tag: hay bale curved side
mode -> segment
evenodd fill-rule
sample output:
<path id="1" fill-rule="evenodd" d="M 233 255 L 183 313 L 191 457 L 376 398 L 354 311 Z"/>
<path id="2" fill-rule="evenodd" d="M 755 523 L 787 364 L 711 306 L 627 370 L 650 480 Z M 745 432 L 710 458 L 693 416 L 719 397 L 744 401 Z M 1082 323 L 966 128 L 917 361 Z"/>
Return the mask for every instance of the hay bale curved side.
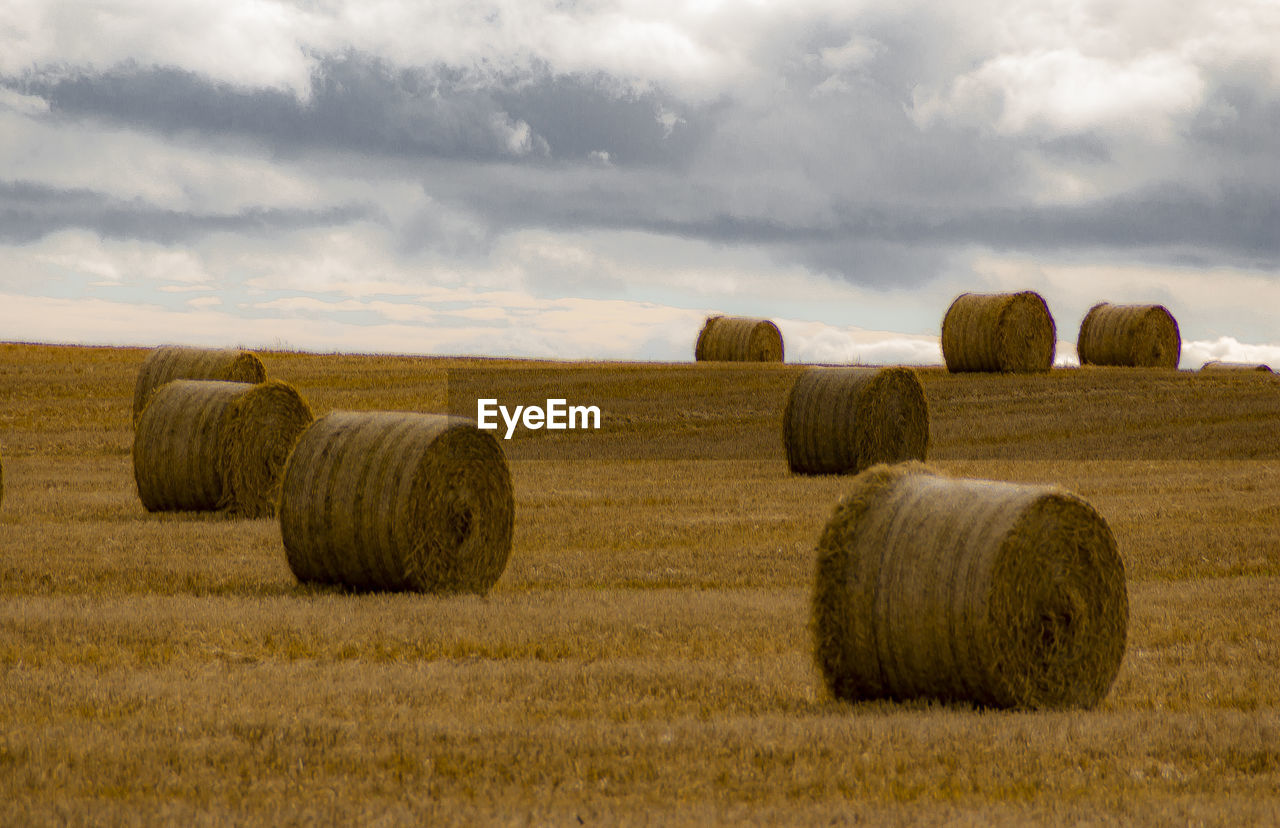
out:
<path id="1" fill-rule="evenodd" d="M 250 518 L 271 517 L 276 514 L 285 464 L 297 440 L 314 419 L 310 406 L 290 384 L 274 380 L 251 386 L 232 398 L 222 421 L 220 464 L 219 470 L 223 489 L 219 505 L 232 514 Z"/>
<path id="2" fill-rule="evenodd" d="M 1204 363 L 1200 370 L 1208 372 L 1247 372 L 1274 373 L 1273 369 L 1267 364 L 1247 363 L 1211 360 Z"/>
<path id="3" fill-rule="evenodd" d="M 695 344 L 695 361 L 735 361 L 784 362 L 784 346 L 781 332 L 773 322 L 768 320 L 736 317 L 712 316 L 707 318 Z"/>
<path id="4" fill-rule="evenodd" d="M 178 380 L 165 384 L 153 395 L 138 421 L 133 446 L 134 476 L 141 502 L 150 511 L 201 511 L 224 510 L 239 516 L 264 517 L 274 514 L 280 478 L 287 455 L 300 433 L 313 420 L 309 407 L 289 384 L 277 381 L 254 385 L 229 381 Z"/>
<path id="5" fill-rule="evenodd" d="M 1077 342 L 1077 350 L 1081 364 L 1139 367 L 1177 368 L 1180 359 L 1181 341 L 1178 324 L 1170 312 L 1162 305 L 1114 305 L 1104 302 L 1092 307 L 1082 321 Z"/>
<path id="6" fill-rule="evenodd" d="M 948 370 L 952 372 L 1043 372 L 1051 369 L 1056 351 L 1056 325 L 1042 296 L 1032 291 L 1001 294 L 960 294 L 949 307 L 942 322 L 941 347 Z"/>
<path id="7" fill-rule="evenodd" d="M 497 441 L 466 418 L 395 412 L 333 412 L 316 420 L 300 438 L 285 468 L 279 516 L 288 562 L 298 581 L 337 584 L 357 589 L 487 593 L 504 570 L 510 554 L 514 521 L 513 489 L 506 460 Z"/>
<path id="8" fill-rule="evenodd" d="M 789 394 L 783 417 L 783 439 L 790 469 L 795 474 L 855 474 L 877 463 L 892 463 L 910 459 L 925 460 L 929 439 L 929 415 L 924 391 L 915 372 L 906 368 L 810 368 L 798 377 Z"/>
<path id="9" fill-rule="evenodd" d="M 695 361 L 709 361 L 708 350 L 711 337 L 711 332 L 718 321 L 724 318 L 723 316 L 709 316 L 705 321 L 703 326 L 698 335 L 695 345 Z"/>
<path id="10" fill-rule="evenodd" d="M 816 575 L 811 607 L 815 658 L 832 694 L 845 700 L 931 698 L 1005 708 L 1053 709 L 1094 706 L 1105 696 L 1117 673 L 1125 648 L 1129 612 L 1124 568 L 1107 522 L 1084 500 L 1056 488 L 940 477 L 918 462 L 876 467 L 861 474 L 826 526 L 818 543 Z"/>
<path id="11" fill-rule="evenodd" d="M 137 421 L 133 446 L 134 476 L 140 500 L 148 511 L 204 511 L 218 509 L 223 499 L 221 468 L 223 419 L 233 399 L 251 386 L 234 382 L 178 380 L 162 385 L 152 396 Z"/>
<path id="12" fill-rule="evenodd" d="M 236 349 L 206 349 L 170 345 L 153 349 L 145 358 L 136 379 L 133 403 L 133 418 L 135 425 L 151 396 L 161 386 L 168 382 L 179 379 L 231 381 L 256 384 L 266 380 L 266 371 L 260 359 L 253 353 Z"/>

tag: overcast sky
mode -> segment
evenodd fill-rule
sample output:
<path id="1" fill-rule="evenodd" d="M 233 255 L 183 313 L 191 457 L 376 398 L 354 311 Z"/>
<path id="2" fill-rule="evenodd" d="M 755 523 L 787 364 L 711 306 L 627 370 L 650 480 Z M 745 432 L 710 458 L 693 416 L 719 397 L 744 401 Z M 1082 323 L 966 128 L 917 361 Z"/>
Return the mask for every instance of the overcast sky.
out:
<path id="1" fill-rule="evenodd" d="M 1165 303 L 1182 326 L 1185 368 L 1211 357 L 1280 361 L 1280 3 L 1227 0 L 1057 2 L 1053 0 L 702 2 L 223 0 L 8 1 L 0 7 L 0 339 L 124 344 L 188 343 L 320 350 L 688 360 L 706 312 L 772 317 L 781 324 L 790 361 L 937 362 L 940 319 L 956 293 L 1035 289 L 1047 298 L 1068 360 L 1082 316 L 1095 301 Z"/>

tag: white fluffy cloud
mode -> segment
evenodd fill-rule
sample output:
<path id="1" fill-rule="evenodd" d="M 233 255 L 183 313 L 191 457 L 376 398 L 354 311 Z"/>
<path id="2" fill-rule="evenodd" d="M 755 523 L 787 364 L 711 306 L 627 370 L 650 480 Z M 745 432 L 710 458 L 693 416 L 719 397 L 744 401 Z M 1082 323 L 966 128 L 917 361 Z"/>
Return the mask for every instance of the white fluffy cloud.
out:
<path id="1" fill-rule="evenodd" d="M 917 123 L 924 126 L 941 117 L 988 127 L 1001 134 L 1036 132 L 1047 135 L 1079 133 L 1099 129 L 1141 133 L 1162 140 L 1198 108 L 1204 97 L 1205 83 L 1194 63 L 1177 54 L 1149 54 L 1118 60 L 1084 54 L 1071 48 L 996 56 L 972 72 L 954 79 L 944 94 L 918 93 L 913 106 Z"/>
<path id="2" fill-rule="evenodd" d="M 1231 337 L 1224 336 L 1212 341 L 1191 341 L 1183 343 L 1180 367 L 1196 369 L 1211 360 L 1246 364 L 1267 365 L 1276 371 L 1280 371 L 1280 345 L 1254 345 L 1242 343 Z"/>

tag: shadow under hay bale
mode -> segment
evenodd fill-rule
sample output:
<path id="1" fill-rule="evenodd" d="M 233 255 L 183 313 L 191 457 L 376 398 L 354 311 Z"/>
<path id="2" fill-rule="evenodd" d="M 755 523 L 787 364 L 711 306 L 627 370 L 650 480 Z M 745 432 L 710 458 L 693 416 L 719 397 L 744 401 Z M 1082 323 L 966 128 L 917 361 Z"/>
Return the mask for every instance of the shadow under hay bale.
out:
<path id="1" fill-rule="evenodd" d="M 695 361 L 708 361 L 784 362 L 784 347 L 781 333 L 775 324 L 768 320 L 735 317 L 709 316 L 700 332 L 695 345 Z"/>
<path id="2" fill-rule="evenodd" d="M 162 346 L 149 352 L 140 368 L 136 381 L 133 402 L 133 420 L 135 425 L 152 394 L 164 384 L 179 379 L 228 381 L 257 384 L 266 381 L 265 368 L 259 358 L 253 353 L 236 349 L 211 349 L 176 346 Z"/>
<path id="3" fill-rule="evenodd" d="M 877 463 L 892 463 L 910 459 L 925 460 L 929 438 L 929 413 L 923 390 L 915 371 L 905 368 L 856 367 L 852 368 L 810 368 L 800 375 L 792 386 L 783 416 L 783 439 L 790 469 L 795 474 L 855 474 Z"/>
<path id="4" fill-rule="evenodd" d="M 960 294 L 946 311 L 942 325 L 941 347 L 947 368 L 952 372 L 994 372 L 1017 373 L 1044 372 L 1052 367 L 1056 350 L 1056 326 L 1044 300 L 1037 292 L 1026 291 L 1006 294 Z"/>
<path id="5" fill-rule="evenodd" d="M 253 518 L 274 516 L 284 466 L 295 441 L 314 418 L 308 405 L 291 386 L 278 380 L 257 384 L 219 381 L 179 380 L 165 384 L 153 395 L 138 420 L 133 447 L 134 475 L 140 499 L 148 511 L 198 511 L 223 510 L 234 515 Z"/>
<path id="6" fill-rule="evenodd" d="M 1181 342 L 1178 324 L 1170 312 L 1162 305 L 1114 305 L 1103 302 L 1092 307 L 1082 321 L 1078 335 L 1077 350 L 1081 364 L 1135 367 L 1177 368 L 1181 351 Z"/>
<path id="7" fill-rule="evenodd" d="M 1274 373 L 1273 369 L 1268 364 L 1246 363 L 1212 360 L 1204 363 L 1200 370 L 1207 372 L 1243 372 Z"/>
<path id="8" fill-rule="evenodd" d="M 920 463 L 873 467 L 855 479 L 853 489 L 837 508 L 819 539 L 812 611 L 815 657 L 832 695 L 844 700 L 930 698 L 1002 708 L 1056 709 L 1094 706 L 1103 698 L 1113 682 L 1124 653 L 1129 615 L 1124 568 L 1107 522 L 1084 500 L 1056 488 L 941 477 Z"/>
<path id="9" fill-rule="evenodd" d="M 318 419 L 298 442 L 285 470 L 280 511 L 280 525 L 289 565 L 300 582 L 337 584 L 356 589 L 486 593 L 503 573 L 511 551 L 514 517 L 513 488 L 503 451 L 493 436 L 465 418 L 397 412 L 333 412 Z"/>

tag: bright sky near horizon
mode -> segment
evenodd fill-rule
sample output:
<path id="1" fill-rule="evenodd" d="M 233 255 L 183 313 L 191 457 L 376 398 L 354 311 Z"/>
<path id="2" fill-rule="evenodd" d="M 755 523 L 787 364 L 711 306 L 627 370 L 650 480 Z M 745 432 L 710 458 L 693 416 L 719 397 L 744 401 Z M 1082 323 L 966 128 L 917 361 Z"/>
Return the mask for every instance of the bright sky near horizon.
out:
<path id="1" fill-rule="evenodd" d="M 1095 301 L 1165 303 L 1182 326 L 1185 368 L 1211 358 L 1280 362 L 1280 5 L 1271 0 L 1092 0 L 633 2 L 342 0 L 11 0 L 0 9 L 0 340 L 150 345 L 165 342 L 313 350 L 688 361 L 705 313 L 773 317 L 783 330 L 789 361 L 937 363 L 940 319 L 956 293 L 1033 289 L 1048 300 L 1068 362 L 1080 320 Z"/>

